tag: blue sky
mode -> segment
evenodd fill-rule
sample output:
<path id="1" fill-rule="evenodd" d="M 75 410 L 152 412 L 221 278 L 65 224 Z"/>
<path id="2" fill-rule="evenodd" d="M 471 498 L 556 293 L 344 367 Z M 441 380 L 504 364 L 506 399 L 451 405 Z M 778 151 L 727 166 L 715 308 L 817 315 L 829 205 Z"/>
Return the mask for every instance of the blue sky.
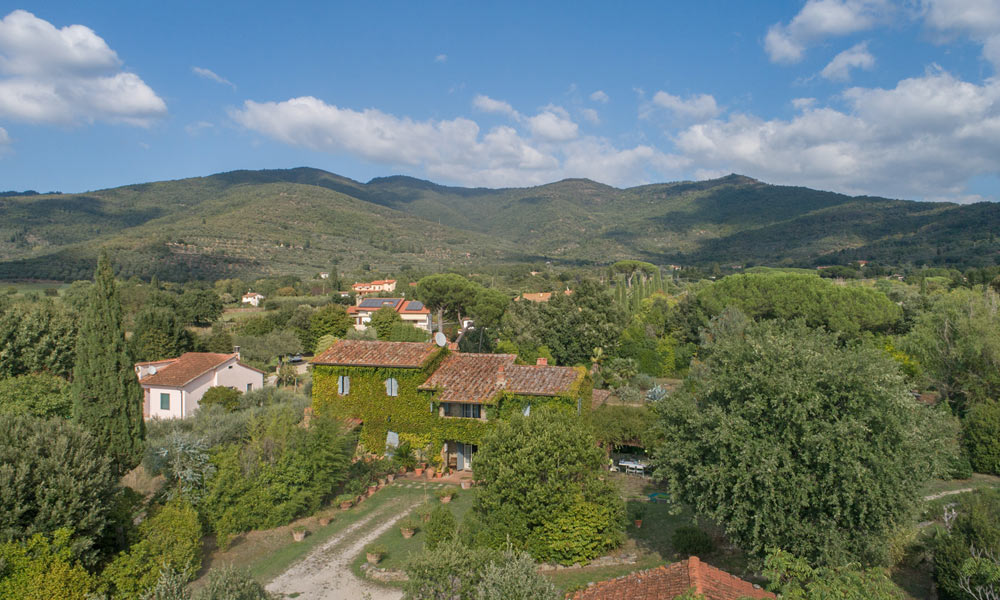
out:
<path id="1" fill-rule="evenodd" d="M 495 187 L 530 185 L 584 176 L 616 186 L 711 177 L 735 171 L 771 183 L 800 185 L 849 193 L 965 202 L 1000 199 L 1000 0 L 879 0 L 739 1 L 692 2 L 434 3 L 232 3 L 48 2 L 0 6 L 0 189 L 80 191 L 231 170 L 312 166 L 364 181 L 377 176 L 405 174 L 449 184 Z"/>

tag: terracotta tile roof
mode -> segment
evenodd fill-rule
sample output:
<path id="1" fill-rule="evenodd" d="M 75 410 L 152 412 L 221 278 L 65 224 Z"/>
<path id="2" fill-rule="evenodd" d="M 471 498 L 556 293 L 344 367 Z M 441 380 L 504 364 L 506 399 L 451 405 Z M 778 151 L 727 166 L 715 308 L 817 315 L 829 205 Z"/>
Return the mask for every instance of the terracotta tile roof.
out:
<path id="1" fill-rule="evenodd" d="M 345 340 L 337 342 L 312 360 L 312 364 L 327 365 L 419 368 L 440 349 L 436 344 L 412 342 L 390 342 L 366 340 Z"/>
<path id="2" fill-rule="evenodd" d="M 157 368 L 156 374 L 150 374 L 140 380 L 140 384 L 173 387 L 182 387 L 191 381 L 231 359 L 238 356 L 234 354 L 187 352 L 176 359 L 171 360 L 167 365 Z"/>
<path id="3" fill-rule="evenodd" d="M 606 403 L 609 398 L 611 394 L 610 390 L 602 389 L 594 389 L 592 393 L 592 408 L 596 408 Z"/>
<path id="4" fill-rule="evenodd" d="M 579 376 L 577 370 L 571 367 L 567 367 L 531 365 L 515 365 L 507 370 L 507 390 L 516 394 L 539 395 L 550 396 L 568 392 Z"/>
<path id="5" fill-rule="evenodd" d="M 347 308 L 347 313 L 352 315 L 361 312 L 373 313 L 383 306 L 388 306 L 394 309 L 397 313 L 406 314 L 430 314 L 430 311 L 423 304 L 418 301 L 399 298 L 368 298 L 357 304 Z"/>
<path id="6" fill-rule="evenodd" d="M 447 357 L 426 382 L 417 389 L 429 390 L 440 389 L 441 393 L 437 400 L 443 402 L 472 403 L 485 403 L 492 399 L 500 389 L 500 368 L 510 369 L 514 364 L 515 355 L 507 354 L 453 353 Z"/>
<path id="7" fill-rule="evenodd" d="M 764 599 L 777 597 L 772 593 L 761 589 L 748 582 L 709 565 L 692 556 L 686 560 L 657 568 L 633 573 L 621 578 L 596 583 L 567 597 L 573 600 L 671 600 L 691 589 L 709 600 L 738 600 L 742 598 Z"/>
<path id="8" fill-rule="evenodd" d="M 515 301 L 519 301 L 523 300 L 535 302 L 548 302 L 551 298 L 554 292 L 542 292 L 538 293 L 523 293 L 514 299 Z M 568 289 L 563 291 L 563 295 L 572 295 L 573 291 Z"/>

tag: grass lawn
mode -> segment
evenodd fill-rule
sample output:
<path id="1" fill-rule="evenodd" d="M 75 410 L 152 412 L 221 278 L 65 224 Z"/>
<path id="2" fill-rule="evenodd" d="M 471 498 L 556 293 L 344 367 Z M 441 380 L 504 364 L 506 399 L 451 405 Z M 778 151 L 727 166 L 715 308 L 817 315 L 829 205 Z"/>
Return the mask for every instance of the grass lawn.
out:
<path id="1" fill-rule="evenodd" d="M 393 527 L 377 539 L 374 543 L 386 547 L 387 553 L 377 566 L 383 568 L 401 570 L 412 554 L 416 554 L 423 550 L 426 535 L 422 528 L 418 528 L 414 536 L 408 539 L 403 538 L 399 527 Z M 457 494 L 450 503 L 443 505 L 450 509 L 457 522 L 460 523 L 474 502 L 474 490 L 458 490 Z M 424 525 L 420 518 L 422 512 L 431 510 L 441 504 L 434 494 L 441 485 L 427 485 L 426 490 L 426 502 L 411 513 L 410 517 Z M 359 567 L 367 561 L 363 552 L 352 562 L 352 570 L 357 576 L 364 578 Z"/>
<path id="2" fill-rule="evenodd" d="M 930 480 L 923 488 L 922 495 L 926 496 L 946 492 L 970 488 L 977 489 L 987 488 L 991 487 L 996 488 L 1000 488 L 1000 477 L 978 473 L 973 475 L 970 479 L 946 480 Z"/>

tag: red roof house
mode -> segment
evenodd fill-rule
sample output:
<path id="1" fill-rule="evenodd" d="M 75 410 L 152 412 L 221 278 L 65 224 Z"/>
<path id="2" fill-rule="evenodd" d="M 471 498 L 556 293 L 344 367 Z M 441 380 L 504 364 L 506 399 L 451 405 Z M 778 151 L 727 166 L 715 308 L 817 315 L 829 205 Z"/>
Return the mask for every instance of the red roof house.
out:
<path id="1" fill-rule="evenodd" d="M 709 600 L 740 600 L 745 598 L 760 599 L 776 598 L 775 594 L 764 590 L 753 584 L 709 565 L 692 555 L 689 559 L 669 565 L 633 573 L 620 578 L 598 582 L 566 597 L 573 600 L 671 600 L 691 590 Z"/>

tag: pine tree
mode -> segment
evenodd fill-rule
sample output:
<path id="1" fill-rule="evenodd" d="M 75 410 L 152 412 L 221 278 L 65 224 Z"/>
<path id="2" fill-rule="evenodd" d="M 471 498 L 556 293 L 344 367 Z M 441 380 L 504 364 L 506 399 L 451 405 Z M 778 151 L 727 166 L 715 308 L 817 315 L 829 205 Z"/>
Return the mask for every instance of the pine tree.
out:
<path id="1" fill-rule="evenodd" d="M 121 475 L 137 465 L 142 457 L 144 430 L 141 405 L 142 394 L 126 344 L 122 307 L 108 256 L 105 250 L 99 258 L 90 300 L 82 315 L 78 340 L 72 387 L 74 420 L 91 433 L 110 458 L 117 473 Z"/>

